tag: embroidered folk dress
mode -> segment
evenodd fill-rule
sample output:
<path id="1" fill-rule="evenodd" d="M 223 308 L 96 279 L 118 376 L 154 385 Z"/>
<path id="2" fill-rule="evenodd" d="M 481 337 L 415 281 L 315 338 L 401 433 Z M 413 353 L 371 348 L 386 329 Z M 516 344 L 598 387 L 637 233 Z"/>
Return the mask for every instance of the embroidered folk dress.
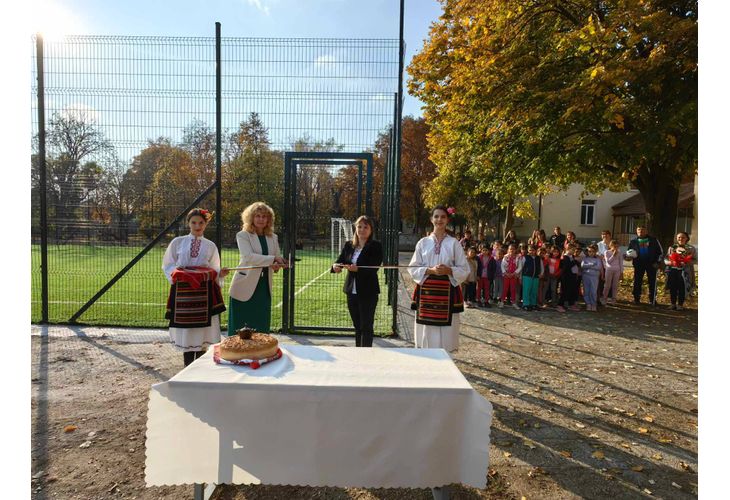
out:
<path id="1" fill-rule="evenodd" d="M 172 286 L 172 273 L 177 267 L 196 266 L 210 267 L 220 273 L 221 265 L 220 258 L 217 248 L 213 242 L 203 237 L 196 237 L 191 234 L 174 238 L 168 246 L 164 255 L 162 268 L 168 281 Z M 183 352 L 204 350 L 209 346 L 221 341 L 220 314 L 212 316 L 210 326 L 197 328 L 183 328 L 169 327 L 169 333 L 171 342 L 177 350 Z M 218 285 L 223 287 L 223 279 L 218 278 Z"/>
<path id="2" fill-rule="evenodd" d="M 424 266 L 408 268 L 409 272 L 416 283 L 422 286 L 426 279 L 426 269 L 442 263 L 451 267 L 453 275 L 449 277 L 451 284 L 458 287 L 466 280 L 471 271 L 462 247 L 457 239 L 448 235 L 444 238 L 439 247 L 436 238 L 433 234 L 420 240 L 417 244 L 410 262 L 410 266 Z M 424 325 L 415 323 L 414 332 L 415 348 L 442 348 L 449 352 L 456 350 L 459 344 L 459 336 L 460 314 L 452 314 L 451 326 L 442 326 Z"/>

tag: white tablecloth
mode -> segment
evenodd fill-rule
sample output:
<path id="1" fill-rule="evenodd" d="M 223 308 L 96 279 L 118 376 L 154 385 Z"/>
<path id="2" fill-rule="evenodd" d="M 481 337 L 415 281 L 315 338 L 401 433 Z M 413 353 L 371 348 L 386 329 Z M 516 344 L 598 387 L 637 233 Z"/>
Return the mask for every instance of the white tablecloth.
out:
<path id="1" fill-rule="evenodd" d="M 434 487 L 458 482 L 483 489 L 486 484 L 492 405 L 472 388 L 443 349 L 325 347 L 293 345 L 281 345 L 284 357 L 258 369 L 214 364 L 211 350 L 169 381 L 151 386 L 148 414 L 146 448 L 146 482 L 147 486 L 200 483 L 235 484 L 280 484 L 349 487 Z"/>

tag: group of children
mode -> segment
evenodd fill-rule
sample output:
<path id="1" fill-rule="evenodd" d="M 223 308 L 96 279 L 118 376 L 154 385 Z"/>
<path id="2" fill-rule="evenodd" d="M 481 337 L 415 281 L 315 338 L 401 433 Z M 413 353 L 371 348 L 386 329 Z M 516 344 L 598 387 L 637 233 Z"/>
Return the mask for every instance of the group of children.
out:
<path id="1" fill-rule="evenodd" d="M 501 308 L 508 302 L 515 308 L 529 311 L 533 311 L 553 306 L 560 312 L 581 310 L 577 304 L 581 283 L 583 287 L 583 297 L 588 311 L 597 311 L 597 305 L 615 302 L 621 277 L 623 273 L 624 257 L 617 240 L 611 240 L 600 256 L 598 245 L 592 244 L 583 249 L 576 243 L 566 244 L 564 249 L 554 245 L 514 244 L 505 245 L 497 240 L 490 246 L 482 242 L 478 247 L 470 246 L 465 248 L 470 269 L 470 274 L 463 286 L 466 308 L 491 307 L 490 302 Z M 603 287 L 599 298 L 599 285 L 602 281 Z"/>

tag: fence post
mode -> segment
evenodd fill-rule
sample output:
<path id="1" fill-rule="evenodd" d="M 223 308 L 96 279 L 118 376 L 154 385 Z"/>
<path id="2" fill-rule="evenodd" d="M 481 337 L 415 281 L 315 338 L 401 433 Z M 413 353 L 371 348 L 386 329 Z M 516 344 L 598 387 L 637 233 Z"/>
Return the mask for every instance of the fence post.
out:
<path id="1" fill-rule="evenodd" d="M 221 129 L 222 125 L 221 118 L 221 22 L 215 22 L 216 48 L 216 182 L 216 239 L 215 243 L 217 245 L 222 262 L 222 195 L 221 152 Z"/>
<path id="2" fill-rule="evenodd" d="M 40 175 L 40 215 L 41 237 L 41 290 L 42 302 L 41 323 L 48 323 L 49 319 L 48 302 L 48 264 L 47 255 L 48 249 L 47 234 L 48 230 L 47 219 L 47 182 L 45 115 L 44 86 L 44 55 L 43 51 L 44 45 L 42 36 L 39 32 L 36 36 L 36 55 L 38 88 L 37 92 L 38 110 L 38 155 Z"/>
<path id="3" fill-rule="evenodd" d="M 394 239 L 394 263 L 398 265 L 399 255 L 399 238 L 401 226 L 400 207 L 400 168 L 402 120 L 403 96 L 403 77 L 405 52 L 404 31 L 404 0 L 400 0 L 399 29 L 399 62 L 398 85 L 397 112 L 397 127 L 396 150 L 394 180 L 394 200 L 393 213 L 394 225 L 393 229 Z M 393 285 L 393 333 L 397 334 L 397 305 L 398 301 L 397 296 L 399 276 L 397 269 Z"/>

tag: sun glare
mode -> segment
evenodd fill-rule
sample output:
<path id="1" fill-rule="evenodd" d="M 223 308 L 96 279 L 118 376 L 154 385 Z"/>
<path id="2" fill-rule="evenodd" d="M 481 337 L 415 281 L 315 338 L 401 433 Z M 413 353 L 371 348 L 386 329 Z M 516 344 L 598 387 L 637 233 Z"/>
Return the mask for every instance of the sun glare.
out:
<path id="1" fill-rule="evenodd" d="M 68 8 L 53 0 L 34 0 L 31 5 L 31 11 L 30 15 L 31 23 L 31 27 L 34 33 L 40 33 L 46 41 L 57 41 L 62 40 L 65 35 L 79 34 L 82 32 L 80 21 Z"/>

